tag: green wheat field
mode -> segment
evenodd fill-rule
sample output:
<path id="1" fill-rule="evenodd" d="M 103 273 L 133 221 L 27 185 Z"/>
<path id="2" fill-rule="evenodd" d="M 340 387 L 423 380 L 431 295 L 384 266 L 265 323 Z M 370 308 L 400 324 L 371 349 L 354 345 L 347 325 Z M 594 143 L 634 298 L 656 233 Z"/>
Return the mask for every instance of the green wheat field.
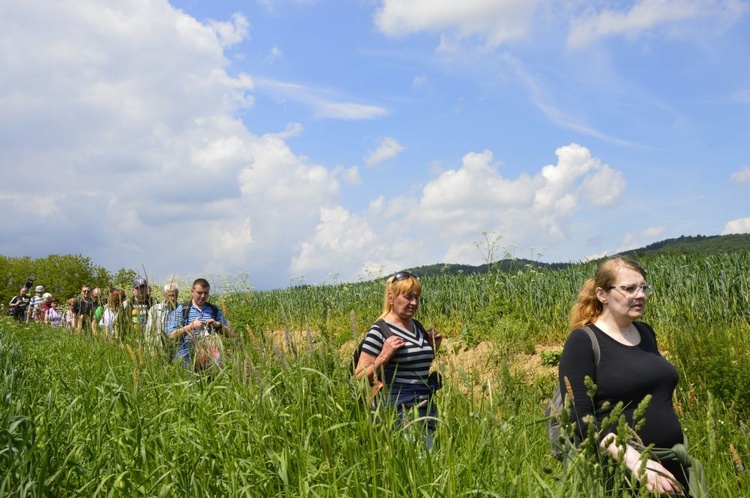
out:
<path id="1" fill-rule="evenodd" d="M 226 368 L 209 376 L 196 376 L 168 363 L 163 353 L 148 351 L 135 336 L 124 344 L 37 325 L 21 325 L 6 318 L 0 322 L 0 496 L 69 496 L 434 497 L 559 497 L 607 495 L 596 478 L 599 462 L 580 460 L 565 468 L 549 454 L 543 410 L 556 382 L 555 357 L 567 336 L 568 311 L 582 282 L 594 273 L 594 262 L 554 270 L 520 266 L 510 271 L 423 277 L 423 301 L 417 317 L 447 337 L 435 363 L 445 376 L 445 387 L 437 396 L 439 423 L 432 452 L 425 451 L 417 424 L 394 429 L 391 413 L 374 413 L 366 403 L 363 387 L 352 381 L 349 363 L 354 346 L 380 313 L 384 281 L 290 288 L 262 293 L 239 289 L 212 298 L 223 307 L 237 334 L 225 340 Z M 675 402 L 693 453 L 706 468 L 711 497 L 750 496 L 750 484 L 743 462 L 750 462 L 750 252 L 691 255 L 657 255 L 640 258 L 655 288 L 645 318 L 656 330 L 660 348 L 681 372 Z M 460 361 L 480 350 L 474 361 Z M 533 362 L 538 368 L 520 368 Z"/>

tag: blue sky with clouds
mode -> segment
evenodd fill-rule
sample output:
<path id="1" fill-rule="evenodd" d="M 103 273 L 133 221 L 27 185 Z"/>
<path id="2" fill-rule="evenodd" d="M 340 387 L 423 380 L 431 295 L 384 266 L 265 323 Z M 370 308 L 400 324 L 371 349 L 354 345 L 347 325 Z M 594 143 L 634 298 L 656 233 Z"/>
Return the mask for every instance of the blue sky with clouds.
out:
<path id="1" fill-rule="evenodd" d="M 403 268 L 434 263 L 483 263 L 483 233 L 496 242 L 497 252 L 554 262 L 582 260 L 678 236 L 750 232 L 750 2 L 738 0 L 642 0 L 638 1 L 448 0 L 118 0 L 7 0 L 0 3 L 0 159 L 2 165 L 0 253 L 11 256 L 79 253 L 110 269 L 143 267 L 154 280 L 202 275 L 244 274 L 257 289 L 368 278 Z"/>

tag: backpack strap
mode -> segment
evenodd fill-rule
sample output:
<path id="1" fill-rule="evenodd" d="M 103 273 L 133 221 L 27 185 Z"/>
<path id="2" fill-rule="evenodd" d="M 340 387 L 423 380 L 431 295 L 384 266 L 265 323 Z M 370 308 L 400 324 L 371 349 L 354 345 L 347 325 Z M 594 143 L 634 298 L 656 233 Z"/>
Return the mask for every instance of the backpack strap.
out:
<path id="1" fill-rule="evenodd" d="M 192 301 L 187 301 L 189 302 L 182 303 L 182 326 L 186 325 L 186 322 L 189 314 L 190 308 L 192 305 Z"/>
<path id="2" fill-rule="evenodd" d="M 186 322 L 188 318 L 189 312 L 192 305 L 192 300 L 182 304 L 182 322 L 183 326 L 187 324 Z M 211 310 L 211 318 L 218 321 L 217 319 L 218 315 L 218 307 L 208 302 L 204 305 Z"/>
<path id="3" fill-rule="evenodd" d="M 382 319 L 378 319 L 375 323 L 378 327 L 383 337 L 384 342 L 389 337 L 393 335 L 393 333 L 388 324 Z"/>
<path id="4" fill-rule="evenodd" d="M 600 361 L 601 353 L 600 346 L 593 329 L 591 329 L 590 325 L 587 325 L 580 330 L 586 332 L 590 339 L 592 345 L 593 355 L 594 353 L 595 366 L 598 367 Z"/>

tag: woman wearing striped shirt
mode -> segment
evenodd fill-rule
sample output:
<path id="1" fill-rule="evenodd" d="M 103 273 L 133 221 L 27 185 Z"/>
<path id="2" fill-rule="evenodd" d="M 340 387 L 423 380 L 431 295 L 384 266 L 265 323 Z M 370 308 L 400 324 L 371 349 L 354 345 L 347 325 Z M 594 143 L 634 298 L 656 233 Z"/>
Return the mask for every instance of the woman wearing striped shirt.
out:
<path id="1" fill-rule="evenodd" d="M 421 418 L 427 416 L 428 445 L 431 445 L 431 434 L 435 426 L 436 409 L 432 401 L 432 395 L 439 386 L 434 380 L 436 376 L 430 376 L 431 365 L 442 340 L 442 335 L 433 328 L 426 330 L 413 316 L 418 310 L 422 287 L 418 278 L 410 272 L 402 271 L 388 278 L 385 292 L 383 313 L 378 320 L 384 320 L 391 334 L 386 338 L 377 324 L 373 325 L 366 335 L 355 371 L 358 379 L 366 377 L 371 384 L 382 383 L 383 388 L 377 402 L 388 404 L 397 409 L 402 419 L 415 409 Z"/>

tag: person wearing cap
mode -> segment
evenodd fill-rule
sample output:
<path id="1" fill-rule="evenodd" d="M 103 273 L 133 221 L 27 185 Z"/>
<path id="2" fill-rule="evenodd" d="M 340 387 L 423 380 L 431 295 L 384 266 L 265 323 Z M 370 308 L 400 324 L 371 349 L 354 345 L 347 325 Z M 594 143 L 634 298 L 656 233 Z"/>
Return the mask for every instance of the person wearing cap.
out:
<path id="1" fill-rule="evenodd" d="M 150 296 L 150 289 L 147 280 L 141 277 L 136 277 L 133 282 L 133 286 L 132 299 L 125 302 L 123 306 L 131 316 L 131 324 L 134 331 L 141 333 L 145 331 L 148 314 L 150 308 L 157 303 L 156 299 Z"/>
<path id="2" fill-rule="evenodd" d="M 41 306 L 44 311 L 45 311 L 51 307 L 51 302 L 53 297 L 51 293 L 47 292 L 45 292 L 42 297 L 42 301 Z"/>
<path id="3" fill-rule="evenodd" d="M 22 321 L 24 320 L 26 312 L 30 302 L 30 300 L 27 294 L 28 288 L 24 286 L 20 288 L 19 293 L 10 300 L 9 305 L 9 314 L 17 320 Z"/>
<path id="4" fill-rule="evenodd" d="M 46 323 L 46 312 L 50 309 L 51 305 L 52 298 L 52 294 L 48 292 L 45 292 L 42 297 L 42 301 L 40 305 L 35 309 L 34 321 L 38 323 Z"/>
<path id="5" fill-rule="evenodd" d="M 95 325 L 93 319 L 94 309 L 94 302 L 91 296 L 91 286 L 86 284 L 82 286 L 81 297 L 77 299 L 72 308 L 73 329 L 80 333 L 85 330 L 93 332 Z"/>
<path id="6" fill-rule="evenodd" d="M 29 305 L 27 309 L 26 321 L 28 322 L 35 321 L 42 303 L 43 299 L 44 287 L 41 285 L 37 285 L 35 288 L 35 294 L 30 300 Z"/>

